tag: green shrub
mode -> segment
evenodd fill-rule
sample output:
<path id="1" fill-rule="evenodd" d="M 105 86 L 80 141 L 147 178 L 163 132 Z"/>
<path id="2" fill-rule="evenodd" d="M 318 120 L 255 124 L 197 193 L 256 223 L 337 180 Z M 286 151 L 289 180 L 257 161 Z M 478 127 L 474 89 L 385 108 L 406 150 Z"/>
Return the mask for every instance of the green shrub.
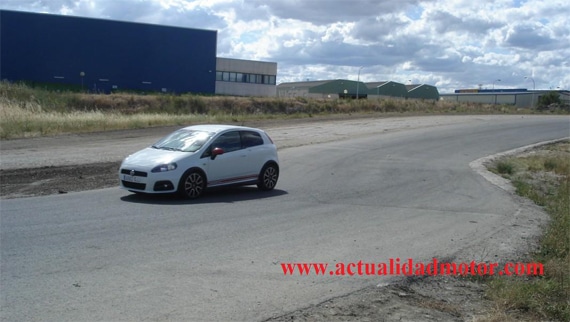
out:
<path id="1" fill-rule="evenodd" d="M 514 174 L 515 170 L 515 168 L 513 164 L 511 162 L 507 161 L 499 161 L 496 166 L 498 173 L 503 174 L 511 175 Z"/>

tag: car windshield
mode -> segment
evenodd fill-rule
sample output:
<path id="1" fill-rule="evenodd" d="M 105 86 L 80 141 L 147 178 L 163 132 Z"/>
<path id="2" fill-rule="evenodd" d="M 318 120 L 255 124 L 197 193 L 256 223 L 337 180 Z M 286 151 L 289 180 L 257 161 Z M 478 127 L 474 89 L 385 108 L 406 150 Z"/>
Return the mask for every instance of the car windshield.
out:
<path id="1" fill-rule="evenodd" d="M 204 131 L 188 130 L 183 129 L 176 131 L 156 142 L 152 147 L 156 149 L 160 149 L 176 151 L 189 152 L 194 152 L 200 149 L 211 137 L 212 133 Z"/>

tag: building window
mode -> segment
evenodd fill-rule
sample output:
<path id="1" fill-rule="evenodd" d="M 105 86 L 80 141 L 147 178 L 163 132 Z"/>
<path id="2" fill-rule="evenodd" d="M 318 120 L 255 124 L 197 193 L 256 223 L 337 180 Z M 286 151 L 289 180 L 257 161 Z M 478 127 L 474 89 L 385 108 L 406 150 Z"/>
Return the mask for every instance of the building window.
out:
<path id="1" fill-rule="evenodd" d="M 269 75 L 263 75 L 263 83 L 266 84 L 272 84 L 271 80 L 271 76 Z"/>
<path id="2" fill-rule="evenodd" d="M 276 76 L 274 75 L 249 74 L 246 73 L 232 72 L 216 71 L 216 81 L 234 82 L 243 83 L 259 84 L 276 85 Z"/>

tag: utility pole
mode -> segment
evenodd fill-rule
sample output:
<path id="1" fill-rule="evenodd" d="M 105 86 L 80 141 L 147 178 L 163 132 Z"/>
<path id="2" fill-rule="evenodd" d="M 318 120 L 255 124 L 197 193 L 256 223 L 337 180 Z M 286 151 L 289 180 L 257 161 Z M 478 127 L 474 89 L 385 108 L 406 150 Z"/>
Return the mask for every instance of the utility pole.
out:
<path id="1" fill-rule="evenodd" d="M 362 66 L 359 68 L 357 82 L 356 98 L 358 101 L 359 97 L 359 85 L 360 73 L 364 66 Z"/>

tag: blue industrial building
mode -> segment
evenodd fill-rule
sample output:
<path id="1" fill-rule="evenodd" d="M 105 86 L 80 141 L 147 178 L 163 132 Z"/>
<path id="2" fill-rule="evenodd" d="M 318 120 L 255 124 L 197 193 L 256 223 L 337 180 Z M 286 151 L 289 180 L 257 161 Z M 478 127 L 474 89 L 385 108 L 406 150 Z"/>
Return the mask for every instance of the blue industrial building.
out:
<path id="1" fill-rule="evenodd" d="M 77 17 L 0 10 L 0 79 L 12 81 L 25 81 L 39 83 L 53 83 L 80 88 L 92 92 L 109 92 L 113 90 L 132 90 L 183 93 L 188 92 L 197 93 L 214 94 L 216 89 L 216 62 L 217 31 L 185 28 Z"/>

